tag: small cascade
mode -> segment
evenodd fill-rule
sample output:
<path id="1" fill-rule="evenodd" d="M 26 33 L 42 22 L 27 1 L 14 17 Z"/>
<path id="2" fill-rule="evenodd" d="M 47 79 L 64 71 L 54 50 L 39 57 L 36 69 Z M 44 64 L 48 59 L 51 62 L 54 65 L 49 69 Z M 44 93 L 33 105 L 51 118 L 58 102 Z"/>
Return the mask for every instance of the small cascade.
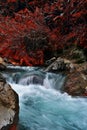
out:
<path id="1" fill-rule="evenodd" d="M 65 76 L 61 74 L 60 74 L 46 73 L 45 78 L 43 84 L 43 86 L 47 88 L 51 88 L 52 90 L 52 88 L 57 90 L 61 90 L 61 89 L 63 86 L 65 80 Z"/>
<path id="2" fill-rule="evenodd" d="M 57 90 L 61 90 L 62 87 L 64 83 L 65 77 L 65 76 L 61 74 L 47 73 L 46 73 L 41 70 L 39 69 L 41 68 L 29 67 L 23 67 L 15 66 L 17 67 L 12 66 L 8 66 L 8 71 L 4 73 L 3 74 L 5 78 L 6 76 L 7 81 L 11 83 L 17 83 L 15 84 L 25 85 L 36 84 L 41 85 L 46 88 L 52 88 Z"/>
<path id="3" fill-rule="evenodd" d="M 25 75 L 20 79 L 18 83 L 24 85 L 35 84 L 39 84 L 43 85 L 43 78 L 39 76 L 34 74 L 35 75 Z"/>

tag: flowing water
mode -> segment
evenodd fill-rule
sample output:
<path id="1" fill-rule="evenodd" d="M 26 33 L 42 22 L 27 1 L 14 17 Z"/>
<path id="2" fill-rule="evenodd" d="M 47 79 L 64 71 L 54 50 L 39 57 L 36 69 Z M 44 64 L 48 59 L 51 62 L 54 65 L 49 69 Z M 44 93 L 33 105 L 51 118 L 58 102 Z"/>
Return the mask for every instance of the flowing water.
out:
<path id="1" fill-rule="evenodd" d="M 46 73 L 37 68 L 31 68 L 29 67 L 25 68 L 15 67 L 17 68 L 12 68 L 12 72 L 10 67 L 10 71 L 4 74 L 8 81 L 11 85 L 13 89 L 17 92 L 19 96 L 20 106 L 19 121 L 18 126 L 18 130 L 87 130 L 87 99 L 85 98 L 75 97 L 73 98 L 66 93 L 61 93 L 61 88 L 63 85 L 65 78 L 66 77 L 61 74 L 58 74 Z"/>

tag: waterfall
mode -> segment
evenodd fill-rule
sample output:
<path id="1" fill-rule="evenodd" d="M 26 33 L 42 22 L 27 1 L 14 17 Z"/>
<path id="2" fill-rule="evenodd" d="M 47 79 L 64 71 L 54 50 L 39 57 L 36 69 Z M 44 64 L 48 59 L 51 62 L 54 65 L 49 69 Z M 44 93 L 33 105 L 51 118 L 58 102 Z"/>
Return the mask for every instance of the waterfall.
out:
<path id="1" fill-rule="evenodd" d="M 86 130 L 87 128 L 87 100 L 86 98 L 76 97 L 72 97 L 66 93 L 61 93 L 61 88 L 63 85 L 65 78 L 66 77 L 61 74 L 44 73 L 42 70 L 34 68 L 23 68 L 23 70 L 20 66 L 20 70 L 19 70 L 12 72 L 8 72 L 3 75 L 10 78 L 7 78 L 8 81 L 11 85 L 13 89 L 17 92 L 19 96 L 20 110 L 19 117 L 18 130 Z"/>

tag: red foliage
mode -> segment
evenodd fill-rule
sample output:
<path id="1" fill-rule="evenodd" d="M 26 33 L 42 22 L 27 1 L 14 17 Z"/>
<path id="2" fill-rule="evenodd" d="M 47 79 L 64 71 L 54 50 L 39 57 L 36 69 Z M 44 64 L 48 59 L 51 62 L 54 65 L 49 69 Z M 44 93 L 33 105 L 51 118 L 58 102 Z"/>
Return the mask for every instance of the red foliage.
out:
<path id="1" fill-rule="evenodd" d="M 12 125 L 9 130 L 17 130 L 17 126 L 16 125 Z"/>
<path id="2" fill-rule="evenodd" d="M 30 0 L 32 1 L 26 0 L 4 0 L 6 1 L 1 0 L 0 3 L 0 54 L 2 57 L 6 57 L 10 61 L 15 64 L 26 65 L 42 65 L 44 62 L 44 44 L 42 49 L 33 51 L 27 53 L 26 48 L 24 37 L 29 35 L 29 34 L 32 30 L 37 31 L 45 32 L 48 38 L 48 44 L 46 48 L 53 50 L 57 50 L 64 47 L 69 45 L 74 44 L 87 48 L 87 9 L 86 11 L 87 5 L 87 0 L 55 0 Z M 28 53 L 32 53 L 32 57 L 30 54 Z"/>

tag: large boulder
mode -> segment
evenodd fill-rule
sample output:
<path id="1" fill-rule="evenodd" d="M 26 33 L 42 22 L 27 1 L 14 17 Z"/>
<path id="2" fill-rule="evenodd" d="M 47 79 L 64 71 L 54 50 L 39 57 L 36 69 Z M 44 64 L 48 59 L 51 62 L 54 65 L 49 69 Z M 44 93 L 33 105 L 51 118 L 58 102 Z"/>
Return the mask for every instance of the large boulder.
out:
<path id="1" fill-rule="evenodd" d="M 84 63 L 79 65 L 77 64 L 76 64 L 75 68 L 76 66 L 75 70 L 74 70 L 70 72 L 68 71 L 66 74 L 67 76 L 64 87 L 64 91 L 65 91 L 71 95 L 76 96 L 87 96 L 87 63 Z"/>
<path id="2" fill-rule="evenodd" d="M 10 85 L 6 83 L 5 79 L 3 78 L 1 74 L 0 75 L 0 130 L 8 130 L 11 126 L 12 125 L 16 124 L 18 119 L 19 106 L 18 103 L 19 105 L 18 96 L 14 90 L 13 91 Z"/>

